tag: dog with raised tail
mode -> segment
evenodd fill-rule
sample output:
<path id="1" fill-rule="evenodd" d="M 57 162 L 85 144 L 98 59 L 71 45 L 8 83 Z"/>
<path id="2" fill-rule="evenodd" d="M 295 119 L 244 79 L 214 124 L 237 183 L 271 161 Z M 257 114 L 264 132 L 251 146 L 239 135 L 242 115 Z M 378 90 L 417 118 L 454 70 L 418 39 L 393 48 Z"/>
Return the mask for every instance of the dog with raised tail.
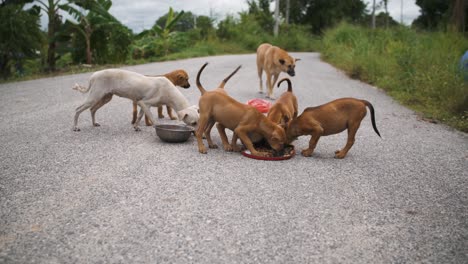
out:
<path id="1" fill-rule="evenodd" d="M 304 135 L 311 135 L 308 148 L 301 151 L 302 155 L 307 157 L 311 156 L 317 144 L 320 137 L 339 133 L 347 129 L 348 135 L 346 144 L 343 149 L 335 151 L 335 158 L 341 159 L 345 157 L 348 152 L 355 142 L 355 135 L 360 126 L 362 120 L 367 114 L 366 106 L 370 109 L 372 126 L 376 134 L 380 137 L 380 134 L 376 126 L 374 108 L 370 102 L 353 98 L 341 98 L 319 106 L 306 108 L 301 115 L 291 121 L 286 130 L 289 144 L 299 136 Z"/>
<path id="2" fill-rule="evenodd" d="M 284 78 L 279 81 L 277 87 L 280 87 L 281 83 L 285 81 L 288 83 L 288 89 L 277 99 L 275 103 L 270 109 L 267 114 L 267 118 L 275 123 L 279 124 L 285 128 L 286 128 L 290 120 L 297 117 L 298 113 L 298 105 L 296 96 L 293 94 L 291 82 L 289 78 Z"/>
<path id="3" fill-rule="evenodd" d="M 136 102 L 141 108 L 136 121 L 133 126 L 136 131 L 140 131 L 138 125 L 144 113 L 149 117 L 153 124 L 156 123 L 149 108 L 164 105 L 168 105 L 176 111 L 179 119 L 188 125 L 192 126 L 196 126 L 199 119 L 198 108 L 196 105 L 190 106 L 188 101 L 176 87 L 165 77 L 155 77 L 145 76 L 135 72 L 119 69 L 108 69 L 93 73 L 90 78 L 88 87 L 84 87 L 76 83 L 73 89 L 85 93 L 89 92 L 88 96 L 84 103 L 76 108 L 73 131 L 81 131 L 77 126 L 79 115 L 88 108 L 91 112 L 92 122 L 92 126 L 100 126 L 95 120 L 95 115 L 96 111 L 111 100 L 113 95 L 124 97 Z"/>
<path id="4" fill-rule="evenodd" d="M 211 139 L 207 130 L 217 122 L 217 128 L 226 151 L 240 151 L 236 144 L 238 137 L 242 142 L 253 155 L 262 156 L 271 156 L 271 153 L 257 151 L 254 147 L 249 135 L 258 134 L 265 138 L 273 149 L 280 152 L 284 147 L 286 140 L 286 135 L 283 128 L 269 120 L 253 106 L 243 104 L 237 101 L 219 89 L 208 91 L 200 84 L 200 76 L 207 63 L 205 63 L 198 72 L 196 84 L 202 94 L 199 100 L 200 118 L 199 125 L 196 134 L 199 152 L 204 154 L 208 153 L 202 141 L 202 137 L 205 133 L 210 148 L 214 147 L 214 144 L 210 143 Z M 225 131 L 226 127 L 234 132 L 231 145 L 229 144 Z M 239 67 L 224 80 L 220 86 L 222 88 L 227 81 L 241 67 Z"/>

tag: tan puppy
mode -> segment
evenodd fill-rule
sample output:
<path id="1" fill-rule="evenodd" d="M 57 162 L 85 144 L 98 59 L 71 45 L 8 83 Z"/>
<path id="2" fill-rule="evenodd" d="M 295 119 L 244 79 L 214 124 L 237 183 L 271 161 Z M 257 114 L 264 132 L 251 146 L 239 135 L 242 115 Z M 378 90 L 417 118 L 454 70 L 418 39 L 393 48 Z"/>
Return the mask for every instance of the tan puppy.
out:
<path id="1" fill-rule="evenodd" d="M 267 152 L 260 152 L 255 149 L 251 140 L 248 134 L 260 134 L 267 140 L 271 147 L 277 151 L 281 151 L 284 147 L 286 140 L 286 135 L 283 128 L 269 120 L 253 106 L 242 104 L 218 89 L 211 91 L 206 91 L 200 83 L 200 76 L 207 63 L 205 63 L 197 74 L 197 86 L 201 93 L 199 104 L 200 117 L 199 124 L 196 134 L 198 144 L 199 152 L 206 154 L 207 151 L 202 141 L 203 134 L 205 134 L 210 147 L 215 146 L 212 143 L 207 129 L 213 126 L 215 122 L 219 122 L 217 126 L 225 151 L 237 151 L 239 150 L 236 144 L 238 138 L 240 138 L 244 145 L 250 150 L 253 155 L 264 156 L 272 155 Z M 231 146 L 229 143 L 225 132 L 225 128 L 231 129 L 234 133 Z M 237 72 L 238 68 L 219 85 L 224 88 L 224 85 L 231 76 Z"/>
<path id="2" fill-rule="evenodd" d="M 189 77 L 186 71 L 181 69 L 178 69 L 163 75 L 152 76 L 155 77 L 163 76 L 170 80 L 175 86 L 179 86 L 186 89 L 190 87 L 189 78 Z M 137 118 L 137 104 L 134 100 L 133 105 L 133 116 L 131 124 L 134 124 Z M 166 105 L 166 109 L 169 116 L 171 120 L 175 120 L 178 118 L 177 117 L 173 115 L 171 107 L 170 107 Z M 164 118 L 164 116 L 162 112 L 163 110 L 163 106 L 158 106 L 158 117 L 160 118 Z M 145 114 L 145 122 L 147 126 L 152 126 L 153 124 L 149 118 Z"/>
<path id="3" fill-rule="evenodd" d="M 258 74 L 260 81 L 260 93 L 263 93 L 263 85 L 262 74 L 264 70 L 267 78 L 266 82 L 267 88 L 267 98 L 274 99 L 273 94 L 273 88 L 281 72 L 286 72 L 291 76 L 295 76 L 295 62 L 301 59 L 292 58 L 285 50 L 267 43 L 262 43 L 257 49 L 257 66 Z"/>
<path id="4" fill-rule="evenodd" d="M 277 84 L 278 88 L 284 80 L 288 83 L 288 90 L 281 95 L 275 103 L 270 109 L 266 117 L 273 122 L 281 125 L 286 128 L 289 121 L 297 117 L 298 113 L 298 105 L 296 96 L 293 94 L 291 82 L 288 78 L 284 78 Z"/>
<path id="5" fill-rule="evenodd" d="M 375 123 L 374 108 L 368 101 L 351 98 L 341 98 L 320 106 L 306 108 L 300 116 L 292 120 L 289 124 L 287 130 L 288 144 L 299 136 L 304 135 L 312 135 L 309 144 L 309 148 L 302 150 L 302 156 L 311 156 L 321 136 L 326 136 L 339 133 L 348 129 L 348 137 L 347 142 L 344 148 L 335 152 L 335 158 L 343 159 L 354 143 L 356 133 L 362 120 L 367 115 L 366 106 L 370 108 L 372 126 L 375 132 L 381 137 Z"/>

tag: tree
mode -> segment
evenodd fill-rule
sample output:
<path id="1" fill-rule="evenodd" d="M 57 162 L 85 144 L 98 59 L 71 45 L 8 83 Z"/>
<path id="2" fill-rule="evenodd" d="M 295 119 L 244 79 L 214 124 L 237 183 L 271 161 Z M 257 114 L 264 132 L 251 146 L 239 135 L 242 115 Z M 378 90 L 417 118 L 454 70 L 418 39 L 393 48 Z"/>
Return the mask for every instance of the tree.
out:
<path id="1" fill-rule="evenodd" d="M 169 40 L 170 34 L 173 30 L 177 22 L 182 16 L 184 13 L 184 11 L 179 12 L 181 13 L 175 14 L 174 12 L 172 8 L 173 7 L 170 7 L 164 27 L 162 27 L 157 24 L 154 25 L 152 29 L 158 36 L 162 38 L 164 44 L 165 56 L 167 56 L 169 52 Z"/>
<path id="2" fill-rule="evenodd" d="M 273 15 L 269 8 L 270 4 L 270 0 L 258 0 L 248 0 L 247 3 L 249 7 L 248 12 L 249 15 L 253 15 L 255 20 L 256 20 L 263 29 L 264 30 L 268 32 L 272 32 L 273 31 L 274 19 Z"/>
<path id="3" fill-rule="evenodd" d="M 0 75 L 5 79 L 11 75 L 11 69 L 13 65 L 17 70 L 21 70 L 22 59 L 23 60 L 27 58 L 36 57 L 37 53 L 40 49 L 42 41 L 42 33 L 40 30 L 39 20 L 40 16 L 40 8 L 34 7 L 24 10 L 25 4 L 31 1 L 2 1 L 0 5 Z"/>
<path id="4" fill-rule="evenodd" d="M 317 34 L 321 34 L 323 30 L 334 25 L 342 20 L 346 20 L 350 22 L 361 22 L 364 18 L 366 8 L 366 4 L 361 0 L 349 0 L 345 1 L 341 0 L 290 0 L 289 17 L 290 23 L 307 25 L 311 27 L 313 33 Z M 286 9 L 284 1 L 281 1 L 280 9 L 284 17 Z"/>
<path id="5" fill-rule="evenodd" d="M 467 14 L 467 5 L 465 0 L 454 0 L 452 3 L 452 11 L 451 22 L 453 26 L 454 29 L 458 31 L 465 32 L 466 24 L 467 24 L 466 20 Z"/>
<path id="6" fill-rule="evenodd" d="M 56 36 L 61 23 L 61 17 L 58 12 L 62 5 L 59 4 L 61 0 L 47 0 L 47 3 L 43 0 L 36 0 L 40 4 L 39 7 L 48 15 L 48 27 L 47 34 L 48 42 L 47 57 L 46 64 L 47 62 L 46 71 L 55 71 L 56 61 L 57 60 L 56 53 L 57 42 L 56 41 Z"/>
<path id="7" fill-rule="evenodd" d="M 421 8 L 421 15 L 413 21 L 413 25 L 420 28 L 424 29 L 433 30 L 437 29 L 439 26 L 442 26 L 447 23 L 444 20 L 447 13 L 449 9 L 449 1 L 445 0 L 416 0 L 416 4 Z"/>
<path id="8" fill-rule="evenodd" d="M 191 29 L 195 28 L 196 24 L 197 16 L 195 15 L 191 12 L 184 12 L 181 16 L 177 21 L 171 30 L 176 31 L 185 32 Z M 157 25 L 162 28 L 165 27 L 166 23 L 168 19 L 169 13 L 166 14 L 157 19 L 156 24 Z M 173 16 L 177 17 L 179 14 L 179 12 L 174 12 Z"/>
<path id="9" fill-rule="evenodd" d="M 111 0 L 74 0 L 73 3 L 82 8 L 84 8 L 89 11 L 86 15 L 78 9 L 71 5 L 65 5 L 61 7 L 74 17 L 78 22 L 74 22 L 70 20 L 67 20 L 68 25 L 76 30 L 80 34 L 84 37 L 86 45 L 86 63 L 91 65 L 92 61 L 92 56 L 91 39 L 93 32 L 94 32 L 101 27 L 107 25 L 121 25 L 108 11 L 112 4 Z"/>
<path id="10" fill-rule="evenodd" d="M 214 30 L 213 23 L 213 19 L 207 16 L 198 16 L 196 19 L 196 27 L 200 32 L 200 34 L 201 38 L 206 39 Z"/>

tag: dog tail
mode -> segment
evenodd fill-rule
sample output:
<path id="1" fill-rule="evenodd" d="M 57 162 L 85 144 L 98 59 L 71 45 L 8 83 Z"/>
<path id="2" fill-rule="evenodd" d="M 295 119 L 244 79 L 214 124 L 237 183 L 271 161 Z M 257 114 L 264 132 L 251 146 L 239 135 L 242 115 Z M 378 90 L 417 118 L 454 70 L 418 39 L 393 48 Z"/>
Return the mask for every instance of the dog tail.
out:
<path id="1" fill-rule="evenodd" d="M 291 92 L 292 92 L 292 86 L 291 82 L 289 78 L 283 78 L 283 79 L 279 81 L 277 87 L 279 88 L 281 84 L 283 81 L 287 81 L 288 85 L 288 90 L 286 91 Z"/>
<path id="2" fill-rule="evenodd" d="M 206 93 L 206 91 L 200 82 L 200 78 L 201 74 L 204 69 L 208 64 L 208 62 L 206 62 L 200 69 L 198 73 L 196 78 L 196 82 L 197 86 L 203 96 L 204 93 Z"/>
<path id="3" fill-rule="evenodd" d="M 237 72 L 241 67 L 241 65 L 239 65 L 235 70 L 220 83 L 219 88 L 223 88 L 223 90 L 225 85 L 232 76 L 237 73 Z"/>
<path id="4" fill-rule="evenodd" d="M 76 90 L 82 93 L 87 93 L 89 91 L 90 87 L 91 86 L 86 87 L 82 86 L 77 83 L 75 83 L 75 85 L 71 88 L 74 90 Z"/>
<path id="5" fill-rule="evenodd" d="M 381 137 L 381 136 L 376 126 L 375 119 L 375 112 L 372 104 L 369 102 L 365 100 L 362 100 L 365 105 L 369 108 L 371 115 L 371 120 L 374 131 L 376 132 L 379 137 Z"/>

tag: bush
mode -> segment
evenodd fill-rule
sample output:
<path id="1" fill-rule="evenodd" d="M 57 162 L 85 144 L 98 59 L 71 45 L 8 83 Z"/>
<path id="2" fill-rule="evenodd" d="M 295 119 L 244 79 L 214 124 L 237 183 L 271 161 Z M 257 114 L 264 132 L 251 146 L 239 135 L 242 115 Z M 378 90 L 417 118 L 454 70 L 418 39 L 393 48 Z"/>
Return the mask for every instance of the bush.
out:
<path id="1" fill-rule="evenodd" d="M 371 29 L 358 27 L 343 23 L 333 29 L 326 31 L 323 38 L 322 53 L 324 59 L 343 69 L 353 78 L 357 78 L 380 87 L 405 105 L 423 113 L 430 118 L 434 118 L 454 126 L 463 131 L 468 131 L 468 122 L 467 118 L 468 110 L 468 86 L 459 72 L 458 66 L 460 58 L 468 47 L 468 40 L 459 34 L 439 32 L 431 33 L 420 33 L 405 27 L 400 27 L 389 29 Z"/>

